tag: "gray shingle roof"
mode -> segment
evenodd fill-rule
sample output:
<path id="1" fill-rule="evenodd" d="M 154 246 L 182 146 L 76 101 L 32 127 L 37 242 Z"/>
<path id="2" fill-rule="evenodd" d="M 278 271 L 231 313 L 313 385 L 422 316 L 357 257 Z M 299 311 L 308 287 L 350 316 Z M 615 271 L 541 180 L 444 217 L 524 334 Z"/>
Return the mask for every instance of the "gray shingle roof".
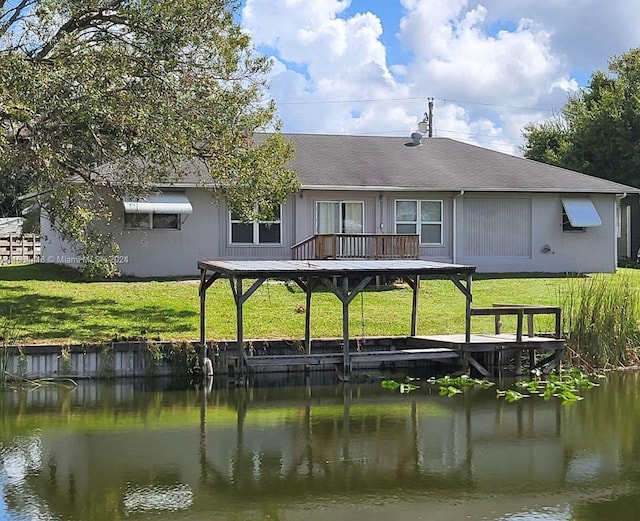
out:
<path id="1" fill-rule="evenodd" d="M 295 159 L 290 166 L 297 172 L 303 188 L 413 190 L 448 191 L 584 192 L 597 193 L 640 193 L 639 189 L 537 162 L 445 138 L 424 138 L 420 146 L 406 146 L 412 143 L 411 138 L 393 137 L 299 134 L 284 134 L 285 139 L 295 143 Z"/>

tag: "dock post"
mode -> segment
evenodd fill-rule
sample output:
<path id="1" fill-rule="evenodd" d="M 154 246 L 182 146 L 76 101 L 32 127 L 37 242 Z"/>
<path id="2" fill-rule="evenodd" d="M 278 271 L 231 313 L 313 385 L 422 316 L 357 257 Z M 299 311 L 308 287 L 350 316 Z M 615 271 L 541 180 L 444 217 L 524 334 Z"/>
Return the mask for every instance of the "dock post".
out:
<path id="1" fill-rule="evenodd" d="M 472 276 L 469 272 L 466 277 L 466 290 L 465 295 L 466 299 L 465 320 L 465 342 L 470 344 L 471 340 L 471 315 L 472 297 L 471 288 L 472 280 Z"/>
<path id="2" fill-rule="evenodd" d="M 350 360 L 349 339 L 349 297 L 348 293 L 349 289 L 349 278 L 345 276 L 346 277 L 342 277 L 342 289 L 340 298 L 342 302 L 343 314 L 343 376 L 345 381 L 349 381 L 351 374 Z"/>
<path id="3" fill-rule="evenodd" d="M 206 293 L 207 287 L 206 274 L 206 270 L 201 269 L 201 278 L 199 290 L 200 302 L 200 339 L 201 353 L 200 358 L 202 373 L 205 378 L 213 376 L 213 366 L 211 361 L 208 357 L 206 338 Z"/>
<path id="4" fill-rule="evenodd" d="M 237 343 L 238 371 L 238 385 L 245 385 L 246 371 L 245 354 L 244 350 L 243 329 L 243 280 L 240 276 L 235 282 L 232 282 L 234 289 L 234 296 L 236 304 Z"/>
<path id="5" fill-rule="evenodd" d="M 420 275 L 416 275 L 416 277 L 413 286 L 412 304 L 411 327 L 411 336 L 417 336 L 417 319 L 418 307 L 419 295 L 420 279 Z"/>
<path id="6" fill-rule="evenodd" d="M 306 296 L 305 319 L 305 351 L 307 355 L 311 354 L 310 322 L 312 295 L 313 288 L 315 284 L 312 279 L 307 279 L 305 287 L 306 287 Z"/>

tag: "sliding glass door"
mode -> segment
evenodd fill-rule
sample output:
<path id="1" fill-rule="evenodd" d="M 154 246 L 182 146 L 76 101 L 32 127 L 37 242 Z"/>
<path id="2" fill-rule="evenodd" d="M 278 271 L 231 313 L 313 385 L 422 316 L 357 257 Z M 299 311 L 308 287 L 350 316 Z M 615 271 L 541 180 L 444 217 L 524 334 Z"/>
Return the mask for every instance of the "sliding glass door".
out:
<path id="1" fill-rule="evenodd" d="M 360 201 L 317 201 L 316 229 L 316 233 L 323 234 L 350 233 L 363 233 L 364 228 L 363 224 L 364 216 L 364 203 Z"/>

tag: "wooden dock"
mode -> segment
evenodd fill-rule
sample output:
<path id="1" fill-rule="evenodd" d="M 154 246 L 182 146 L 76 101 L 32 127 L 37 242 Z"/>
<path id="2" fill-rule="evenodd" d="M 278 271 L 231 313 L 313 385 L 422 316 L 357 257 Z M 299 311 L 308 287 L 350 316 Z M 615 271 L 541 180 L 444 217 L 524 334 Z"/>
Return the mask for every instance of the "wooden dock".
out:
<path id="1" fill-rule="evenodd" d="M 522 355 L 528 355 L 529 367 L 548 372 L 558 367 L 564 355 L 565 343 L 561 336 L 561 311 L 559 307 L 524 304 L 499 304 L 486 308 L 473 308 L 471 286 L 475 267 L 426 261 L 415 259 L 382 260 L 200 261 L 200 342 L 203 367 L 207 367 L 208 347 L 206 328 L 206 291 L 217 280 L 226 279 L 230 284 L 236 306 L 237 329 L 235 358 L 238 363 L 238 381 L 244 381 L 247 370 L 260 367 L 278 367 L 334 365 L 345 380 L 349 379 L 353 367 L 376 364 L 420 360 L 458 360 L 462 371 L 469 373 L 472 369 L 487 377 L 491 374 L 488 367 L 512 354 L 517 368 L 522 368 Z M 248 354 L 244 337 L 243 304 L 269 278 L 292 280 L 306 293 L 304 345 L 302 352 L 274 354 Z M 410 333 L 399 346 L 382 349 L 353 350 L 349 330 L 349 305 L 376 277 L 401 278 L 413 290 Z M 464 321 L 465 329 L 464 334 L 452 335 L 419 336 L 417 331 L 418 297 L 421 281 L 435 276 L 448 278 L 465 297 Z M 311 353 L 310 322 L 313 290 L 322 284 L 342 302 L 343 333 L 340 352 Z M 551 314 L 555 316 L 555 332 L 550 336 L 535 336 L 533 324 L 534 317 L 540 314 Z M 471 322 L 473 316 L 493 316 L 495 320 L 495 334 L 472 334 Z M 514 315 L 517 321 L 515 334 L 502 333 L 502 317 L 506 315 Z M 525 318 L 527 329 L 524 333 Z"/>

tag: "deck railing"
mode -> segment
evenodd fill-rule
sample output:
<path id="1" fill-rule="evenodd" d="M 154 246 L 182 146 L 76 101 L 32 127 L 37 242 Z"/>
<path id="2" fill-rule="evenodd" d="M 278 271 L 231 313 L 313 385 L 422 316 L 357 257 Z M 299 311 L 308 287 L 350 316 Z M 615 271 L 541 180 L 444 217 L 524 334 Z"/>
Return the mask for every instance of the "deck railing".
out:
<path id="1" fill-rule="evenodd" d="M 419 236 L 415 234 L 317 234 L 296 244 L 291 247 L 292 259 L 297 260 L 326 259 L 419 259 Z"/>
<path id="2" fill-rule="evenodd" d="M 0 264 L 24 263 L 37 262 L 40 258 L 41 253 L 40 236 L 33 234 L 16 235 L 12 234 L 0 237 Z"/>

